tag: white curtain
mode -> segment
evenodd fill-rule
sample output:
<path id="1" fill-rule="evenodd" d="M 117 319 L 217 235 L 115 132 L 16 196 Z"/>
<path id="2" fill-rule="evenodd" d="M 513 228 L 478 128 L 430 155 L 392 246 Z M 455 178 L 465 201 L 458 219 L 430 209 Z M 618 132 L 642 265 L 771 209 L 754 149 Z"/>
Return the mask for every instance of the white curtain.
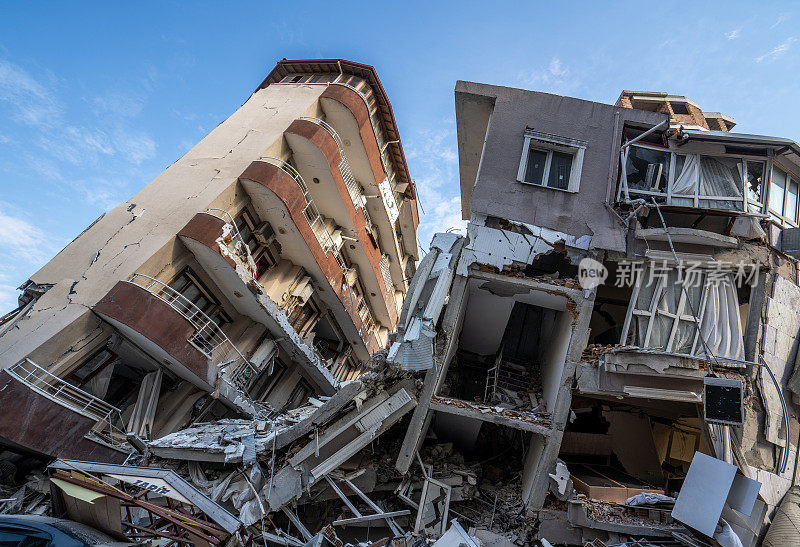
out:
<path id="1" fill-rule="evenodd" d="M 700 179 L 700 195 L 728 196 L 742 198 L 741 188 L 741 176 L 736 167 L 740 164 L 740 160 L 731 160 L 724 158 L 703 157 L 700 162 L 702 175 Z M 708 200 L 707 202 L 711 207 L 719 209 L 741 209 L 741 201 Z M 735 165 L 729 165 L 725 162 L 731 162 Z"/>
<path id="2" fill-rule="evenodd" d="M 687 155 L 682 171 L 677 177 L 673 185 L 672 193 L 675 195 L 681 195 L 694 196 L 696 192 L 699 180 L 700 168 L 700 155 Z"/>
<path id="3" fill-rule="evenodd" d="M 709 283 L 706 289 L 706 297 L 701 326 L 701 332 L 711 353 L 716 356 L 740 359 L 744 359 L 743 335 L 741 325 L 737 293 L 730 273 L 724 280 L 716 284 Z M 701 356 L 704 352 L 702 344 L 698 343 L 695 353 Z"/>

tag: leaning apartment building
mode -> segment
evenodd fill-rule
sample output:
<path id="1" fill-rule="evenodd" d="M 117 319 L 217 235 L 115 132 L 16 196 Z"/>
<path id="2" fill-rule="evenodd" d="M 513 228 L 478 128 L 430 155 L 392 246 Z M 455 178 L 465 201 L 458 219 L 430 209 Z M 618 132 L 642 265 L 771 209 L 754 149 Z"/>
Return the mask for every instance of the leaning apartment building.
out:
<path id="1" fill-rule="evenodd" d="M 638 545 L 700 545 L 679 519 L 659 503 L 636 507 L 631 500 L 640 493 L 674 496 L 704 486 L 690 476 L 695 461 L 709 456 L 756 489 L 748 504 L 709 496 L 696 515 L 726 520 L 746 546 L 778 528 L 784 498 L 797 482 L 799 375 L 794 374 L 800 318 L 800 146 L 786 138 L 734 133 L 735 120 L 668 93 L 623 91 L 615 105 L 470 82 L 457 82 L 455 100 L 464 234 L 438 233 L 417 264 L 417 204 L 388 100 L 370 66 L 334 61 L 281 61 L 244 106 L 134 198 L 101 218 L 24 285 L 19 309 L 6 316 L 0 337 L 3 473 L 17 479 L 16 509 L 50 496 L 53 511 L 128 539 L 163 538 L 179 544 L 269 544 L 297 547 L 439 538 L 440 547 L 462 545 L 605 544 L 646 537 Z M 36 476 L 23 484 L 33 454 L 49 465 L 44 483 Z M 731 396 L 710 405 L 720 386 Z"/>
<path id="2" fill-rule="evenodd" d="M 312 395 L 332 396 L 341 382 L 358 377 L 370 355 L 384 346 L 394 327 L 417 257 L 416 229 L 419 222 L 415 196 L 389 100 L 373 67 L 341 60 L 280 61 L 244 104 L 133 198 L 100 217 L 21 287 L 20 307 L 3 317 L 0 340 L 0 439 L 7 452 L 121 463 L 128 454 L 125 433 L 132 432 L 144 439 L 156 438 L 196 421 L 222 416 L 257 416 L 266 408 L 282 410 L 297 407 Z"/>

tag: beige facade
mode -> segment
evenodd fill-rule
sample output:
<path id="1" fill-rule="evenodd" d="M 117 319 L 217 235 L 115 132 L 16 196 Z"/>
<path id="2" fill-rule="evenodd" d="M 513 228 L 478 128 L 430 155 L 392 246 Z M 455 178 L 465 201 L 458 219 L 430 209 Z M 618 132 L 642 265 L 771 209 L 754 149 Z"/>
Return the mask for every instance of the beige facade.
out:
<path id="1" fill-rule="evenodd" d="M 4 375 L 19 389 L 0 403 L 20 411 L 4 414 L 0 420 L 37 420 L 36 414 L 45 406 L 55 419 L 48 427 L 64 427 L 101 446 L 105 459 L 119 459 L 125 431 L 140 430 L 142 438 L 166 433 L 205 417 L 229 415 L 256 416 L 304 403 L 310 395 L 333 395 L 341 382 L 359 377 L 370 354 L 386 345 L 415 266 L 417 214 L 415 196 L 402 153 L 397 131 L 388 101 L 372 67 L 345 61 L 281 61 L 245 104 L 137 194 L 96 221 L 26 282 L 18 311 L 6 315 L 0 328 L 0 362 Z M 89 456 L 86 447 L 60 447 L 0 424 L 0 436 L 7 446 L 49 456 Z M 109 416 L 95 421 L 86 404 L 111 408 Z M 169 419 L 159 410 L 172 409 Z"/>

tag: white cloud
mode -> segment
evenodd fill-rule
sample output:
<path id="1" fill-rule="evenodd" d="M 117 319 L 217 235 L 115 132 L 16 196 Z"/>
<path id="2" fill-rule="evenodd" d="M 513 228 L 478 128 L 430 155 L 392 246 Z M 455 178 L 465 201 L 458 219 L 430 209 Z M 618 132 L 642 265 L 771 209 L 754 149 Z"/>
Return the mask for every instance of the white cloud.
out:
<path id="1" fill-rule="evenodd" d="M 12 259 L 33 264 L 41 263 L 49 258 L 53 248 L 52 239 L 42 230 L 21 217 L 9 214 L 0 209 L 0 254 Z"/>
<path id="2" fill-rule="evenodd" d="M 8 312 L 12 310 L 18 306 L 18 300 L 19 292 L 16 285 L 11 282 L 11 276 L 10 276 L 0 271 L 0 314 Z"/>
<path id="3" fill-rule="evenodd" d="M 580 79 L 572 73 L 569 67 L 565 65 L 559 57 L 553 56 L 546 67 L 532 71 L 522 71 L 518 73 L 517 80 L 520 85 L 538 90 L 554 93 L 561 94 L 575 93 L 581 85 Z"/>
<path id="4" fill-rule="evenodd" d="M 789 14 L 787 13 L 781 13 L 778 17 L 774 24 L 768 28 L 772 29 L 776 27 L 787 20 L 789 18 Z"/>
<path id="5" fill-rule="evenodd" d="M 123 130 L 118 130 L 114 137 L 114 145 L 118 153 L 134 164 L 139 165 L 142 161 L 153 158 L 156 152 L 156 143 L 150 136 L 142 132 Z"/>
<path id="6" fill-rule="evenodd" d="M 455 228 L 464 231 L 466 222 L 461 219 L 460 189 L 458 175 L 458 157 L 456 139 L 454 128 L 456 121 L 452 118 L 439 120 L 436 130 L 427 130 L 419 132 L 416 138 L 406 141 L 410 145 L 406 152 L 412 174 L 415 178 L 420 207 L 420 224 L 418 232 L 418 240 L 421 248 L 427 252 L 433 234 Z"/>
<path id="7" fill-rule="evenodd" d="M 12 63 L 0 59 L 0 102 L 8 104 L 12 112 L 11 118 L 26 125 L 36 127 L 49 125 L 54 118 L 58 118 L 61 114 L 61 108 L 49 88 L 36 80 L 20 67 Z"/>
<path id="8" fill-rule="evenodd" d="M 742 30 L 741 26 L 740 28 L 735 29 L 725 34 L 728 40 L 733 40 L 739 38 Z"/>
<path id="9" fill-rule="evenodd" d="M 17 307 L 17 298 L 20 292 L 16 289 L 24 280 L 23 276 L 28 275 L 45 264 L 56 252 L 64 246 L 65 242 L 62 238 L 53 236 L 27 220 L 23 215 L 13 211 L 11 207 L 7 204 L 0 203 L 0 255 L 5 259 L 0 262 L 0 314 Z"/>
<path id="10" fill-rule="evenodd" d="M 92 103 L 95 107 L 96 111 L 105 115 L 113 115 L 126 118 L 133 118 L 139 115 L 142 111 L 146 101 L 144 96 L 130 92 L 124 93 L 117 91 L 111 91 L 102 95 L 93 98 Z"/>
<path id="11" fill-rule="evenodd" d="M 796 42 L 798 40 L 794 37 L 789 37 L 782 43 L 771 50 L 756 58 L 756 62 L 761 62 L 765 60 L 773 61 L 780 56 L 787 52 L 790 48 L 792 43 Z"/>

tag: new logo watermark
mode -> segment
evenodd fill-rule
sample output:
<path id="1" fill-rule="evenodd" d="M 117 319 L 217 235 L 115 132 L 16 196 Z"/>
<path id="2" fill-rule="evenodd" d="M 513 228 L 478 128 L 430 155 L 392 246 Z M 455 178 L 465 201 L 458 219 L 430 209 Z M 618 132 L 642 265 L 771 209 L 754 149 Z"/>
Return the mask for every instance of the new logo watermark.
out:
<path id="1" fill-rule="evenodd" d="M 578 281 L 581 287 L 586 290 L 590 290 L 595 288 L 604 283 L 608 276 L 608 270 L 603 264 L 593 259 L 587 257 L 582 259 L 578 266 Z"/>

